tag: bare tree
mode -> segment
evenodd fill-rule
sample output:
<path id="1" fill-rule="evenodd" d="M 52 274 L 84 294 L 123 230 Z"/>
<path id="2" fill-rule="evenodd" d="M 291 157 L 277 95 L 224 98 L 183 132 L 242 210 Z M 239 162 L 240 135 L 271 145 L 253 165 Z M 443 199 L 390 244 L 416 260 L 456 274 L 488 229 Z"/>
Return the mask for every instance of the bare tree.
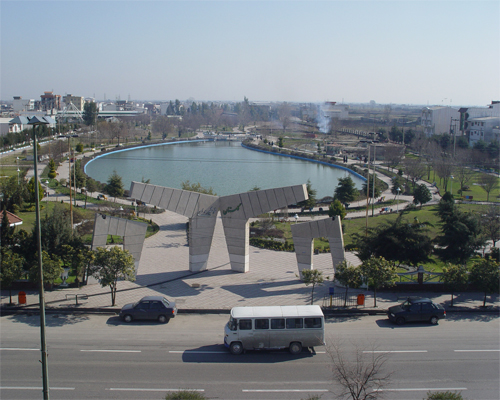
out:
<path id="1" fill-rule="evenodd" d="M 331 366 L 333 374 L 334 381 L 340 385 L 339 393 L 335 393 L 336 399 L 369 400 L 374 400 L 381 399 L 383 394 L 382 389 L 390 384 L 392 372 L 386 372 L 386 363 L 388 359 L 388 353 L 375 350 L 378 346 L 374 345 L 367 346 L 370 350 L 363 351 L 363 347 L 361 343 L 350 343 L 350 349 L 340 341 L 331 340 L 327 346 L 327 350 L 332 362 Z"/>
<path id="2" fill-rule="evenodd" d="M 281 104 L 278 111 L 278 115 L 283 127 L 283 130 L 286 134 L 286 129 L 287 129 L 291 122 L 291 110 L 289 104 L 285 102 L 285 103 Z"/>
<path id="3" fill-rule="evenodd" d="M 400 164 L 404 154 L 404 149 L 402 146 L 394 145 L 388 145 L 384 147 L 384 157 L 387 162 L 388 165 L 392 170 Z"/>
<path id="4" fill-rule="evenodd" d="M 487 194 L 487 201 L 489 201 L 489 196 L 491 191 L 497 187 L 499 183 L 499 179 L 495 175 L 483 173 L 484 174 L 481 174 L 479 178 L 479 182 L 482 188 Z"/>
<path id="5" fill-rule="evenodd" d="M 415 187 L 416 182 L 424 176 L 426 171 L 426 167 L 424 163 L 422 163 L 420 159 L 406 158 L 404 162 L 405 172 L 409 179 L 411 180 L 413 187 Z"/>
<path id="6" fill-rule="evenodd" d="M 493 242 L 493 246 L 494 248 L 496 243 L 500 238 L 500 212 L 497 205 L 490 205 L 486 213 L 482 215 L 481 219 L 482 229 L 483 227 L 483 232 L 487 238 Z"/>
<path id="7" fill-rule="evenodd" d="M 471 152 L 468 150 L 462 149 L 457 151 L 454 161 L 454 165 L 453 170 L 454 175 L 460 184 L 460 194 L 464 189 L 464 188 L 470 181 L 472 179 L 473 173 L 472 169 L 470 167 L 472 161 Z"/>

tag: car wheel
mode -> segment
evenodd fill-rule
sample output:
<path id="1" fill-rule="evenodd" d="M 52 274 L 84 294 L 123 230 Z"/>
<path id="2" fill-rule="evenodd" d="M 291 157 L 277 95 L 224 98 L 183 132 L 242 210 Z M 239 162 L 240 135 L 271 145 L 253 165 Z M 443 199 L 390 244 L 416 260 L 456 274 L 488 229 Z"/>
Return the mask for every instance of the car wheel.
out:
<path id="1" fill-rule="evenodd" d="M 289 348 L 289 352 L 294 355 L 299 354 L 302 352 L 302 345 L 298 342 L 294 342 L 290 344 Z"/>
<path id="2" fill-rule="evenodd" d="M 438 323 L 439 319 L 437 316 L 432 316 L 430 319 L 430 324 L 435 325 L 439 324 Z"/>
<path id="3" fill-rule="evenodd" d="M 132 322 L 133 319 L 131 315 L 127 314 L 128 315 L 125 315 L 123 319 L 124 319 L 124 321 L 128 323 Z"/>
<path id="4" fill-rule="evenodd" d="M 158 321 L 163 324 L 169 322 L 169 317 L 168 319 L 165 315 L 161 315 L 158 317 Z"/>
<path id="5" fill-rule="evenodd" d="M 398 317 L 396 320 L 396 324 L 399 325 L 404 325 L 406 321 L 405 321 L 404 317 Z"/>
<path id="6" fill-rule="evenodd" d="M 232 355 L 240 355 L 243 351 L 243 347 L 241 343 L 239 342 L 232 342 L 230 345 L 229 349 Z"/>

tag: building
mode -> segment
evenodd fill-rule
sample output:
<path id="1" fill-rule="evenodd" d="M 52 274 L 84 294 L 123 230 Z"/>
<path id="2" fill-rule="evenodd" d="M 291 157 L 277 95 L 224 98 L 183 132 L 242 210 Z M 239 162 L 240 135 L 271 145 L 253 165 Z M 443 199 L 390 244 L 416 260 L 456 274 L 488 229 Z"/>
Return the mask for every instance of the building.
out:
<path id="1" fill-rule="evenodd" d="M 85 102 L 83 97 L 79 96 L 73 96 L 72 94 L 68 94 L 62 98 L 63 102 L 68 109 L 72 103 L 79 111 L 83 111 L 84 109 L 84 104 Z"/>
<path id="2" fill-rule="evenodd" d="M 47 91 L 42 95 L 40 96 L 41 100 L 40 103 L 40 107 L 42 111 L 50 111 L 54 109 L 56 110 L 60 110 L 62 109 L 61 104 L 61 95 L 54 95 L 52 91 Z"/>
<path id="3" fill-rule="evenodd" d="M 21 96 L 14 96 L 13 103 L 13 113 L 17 113 L 25 111 L 31 111 L 35 109 L 35 100 L 33 99 L 24 99 L 23 100 Z"/>
<path id="4" fill-rule="evenodd" d="M 470 131 L 469 121 L 472 119 L 477 118 L 496 117 L 500 117 L 500 101 L 492 101 L 490 105 L 486 107 L 475 107 L 461 108 L 459 109 L 460 117 L 460 128 L 463 133 Z"/>
<path id="5" fill-rule="evenodd" d="M 455 131 L 455 135 L 458 135 L 458 130 L 453 128 L 454 124 L 459 121 L 460 115 L 459 110 L 450 107 L 438 106 L 434 107 L 425 107 L 421 112 L 421 124 L 423 128 L 423 131 L 426 136 L 431 136 L 435 134 L 451 133 Z"/>
<path id="6" fill-rule="evenodd" d="M 329 119 L 336 119 L 343 120 L 348 119 L 349 115 L 349 106 L 340 104 L 338 105 L 334 102 L 327 102 L 320 108 L 325 117 Z"/>
<path id="7" fill-rule="evenodd" d="M 486 142 L 499 141 L 499 135 L 500 117 L 480 117 L 478 118 L 468 118 L 467 125 L 466 134 L 469 139 L 469 145 L 472 146 L 477 142 L 481 140 Z"/>

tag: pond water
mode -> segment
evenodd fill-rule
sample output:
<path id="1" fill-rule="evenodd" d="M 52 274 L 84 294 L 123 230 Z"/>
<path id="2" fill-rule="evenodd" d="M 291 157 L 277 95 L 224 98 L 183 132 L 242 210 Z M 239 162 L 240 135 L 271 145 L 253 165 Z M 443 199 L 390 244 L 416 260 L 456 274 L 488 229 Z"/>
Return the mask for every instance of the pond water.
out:
<path id="1" fill-rule="evenodd" d="M 124 187 L 128 190 L 132 181 L 150 180 L 151 184 L 181 189 L 181 183 L 188 180 L 192 183 L 198 183 L 207 188 L 212 187 L 216 194 L 222 196 L 248 191 L 255 187 L 262 189 L 302 184 L 310 180 L 313 189 L 317 191 L 317 199 L 332 195 L 338 183 L 338 178 L 348 176 L 348 171 L 316 163 L 249 150 L 241 146 L 241 142 L 221 141 L 190 141 L 154 146 L 142 147 L 135 149 L 115 152 L 97 157 L 86 165 L 85 172 L 93 178 L 105 184 L 114 170 L 121 176 Z M 360 189 L 363 182 L 358 176 L 350 175 L 357 186 Z"/>

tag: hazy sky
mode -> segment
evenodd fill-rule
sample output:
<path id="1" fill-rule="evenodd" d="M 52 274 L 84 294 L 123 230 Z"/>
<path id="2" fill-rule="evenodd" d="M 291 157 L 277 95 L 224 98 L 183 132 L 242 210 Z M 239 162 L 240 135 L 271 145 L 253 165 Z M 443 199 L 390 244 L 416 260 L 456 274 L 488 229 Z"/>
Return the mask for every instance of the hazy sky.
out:
<path id="1" fill-rule="evenodd" d="M 485 105 L 500 98 L 500 1 L 490 1 L 218 1 L 1 1 L 1 100 L 12 100 L 14 95 L 39 100 L 44 91 L 105 99 L 165 100 L 170 99 L 222 100 L 241 101 L 245 95 L 250 101 L 276 101 L 309 102 L 335 101 L 447 105 Z"/>

